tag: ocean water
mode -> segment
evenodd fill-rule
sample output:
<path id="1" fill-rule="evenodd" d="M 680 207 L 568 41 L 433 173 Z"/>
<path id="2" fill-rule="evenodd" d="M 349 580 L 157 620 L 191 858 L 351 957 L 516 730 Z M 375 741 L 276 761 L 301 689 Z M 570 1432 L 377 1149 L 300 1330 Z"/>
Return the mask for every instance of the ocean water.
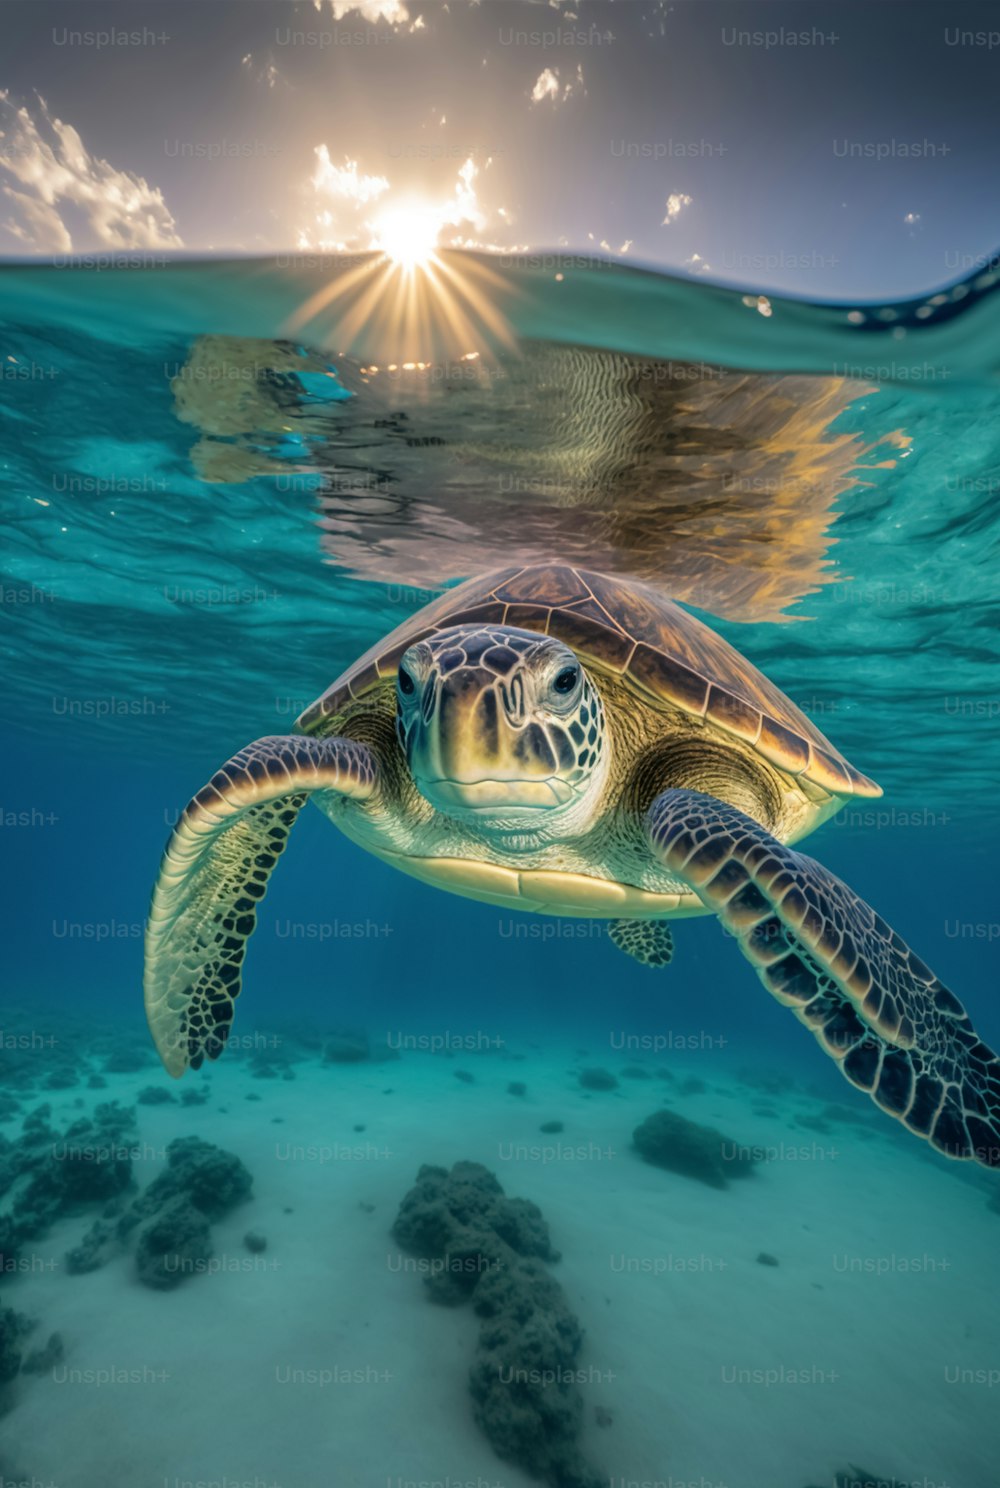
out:
<path id="1" fill-rule="evenodd" d="M 1000 449 L 996 288 L 990 273 L 905 305 L 817 306 L 572 259 L 496 263 L 447 254 L 469 313 L 460 321 L 432 297 L 409 321 L 376 315 L 362 264 L 325 260 L 179 262 L 162 269 L 10 265 L 1 268 L 4 714 L 4 972 L 0 1112 L 2 1477 L 79 1488 L 258 1482 L 277 1488 L 635 1483 L 781 1488 L 868 1482 L 986 1488 L 997 1480 L 1000 1319 L 992 1302 L 1000 1203 L 995 1174 L 939 1157 L 850 1087 L 709 918 L 677 923 L 671 967 L 653 972 L 620 955 L 597 922 L 525 916 L 444 894 L 391 871 L 306 809 L 272 881 L 249 952 L 232 1045 L 218 1062 L 172 1083 L 155 1060 L 142 1009 L 142 930 L 161 849 L 181 807 L 225 759 L 254 737 L 282 731 L 355 657 L 448 586 L 491 567 L 556 558 L 641 579 L 694 609 L 782 688 L 885 795 L 846 806 L 805 847 L 870 901 L 963 1000 L 985 1040 L 997 1046 L 998 608 Z M 510 1196 L 539 1206 L 560 1259 L 534 1262 L 560 1289 L 519 1358 L 565 1360 L 567 1376 L 491 1387 L 475 1287 L 445 1306 L 392 1224 L 422 1165 L 484 1164 Z M 757 1158 L 751 1177 L 719 1187 L 642 1161 L 631 1134 L 661 1109 L 714 1129 Z M 193 1136 L 220 1149 L 202 1209 L 166 1194 L 187 1249 L 158 1273 L 141 1195 L 184 1163 L 170 1142 Z"/>

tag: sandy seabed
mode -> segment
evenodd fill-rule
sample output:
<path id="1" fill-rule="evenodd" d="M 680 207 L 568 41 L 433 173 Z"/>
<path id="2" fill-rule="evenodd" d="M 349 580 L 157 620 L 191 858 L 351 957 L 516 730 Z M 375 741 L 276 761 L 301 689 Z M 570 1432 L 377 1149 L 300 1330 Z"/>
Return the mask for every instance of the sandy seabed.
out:
<path id="1" fill-rule="evenodd" d="M 1000 1316 L 993 1289 L 1000 1217 L 986 1209 L 987 1179 L 937 1157 L 845 1088 L 844 1099 L 858 1118 L 811 1125 L 822 1105 L 797 1088 L 767 1095 L 715 1072 L 705 1088 L 681 1095 L 684 1078 L 702 1071 L 673 1064 L 674 1081 L 657 1078 L 657 1062 L 607 1092 L 582 1090 L 575 1071 L 599 1061 L 620 1074 L 623 1056 L 580 1060 L 572 1048 L 525 1046 L 520 1058 L 416 1054 L 380 1064 L 297 1063 L 294 1081 L 256 1079 L 245 1060 L 226 1060 L 176 1086 L 152 1070 L 108 1077 L 108 1089 L 43 1092 L 59 1129 L 105 1098 L 129 1104 L 152 1080 L 177 1093 L 190 1080 L 208 1083 L 207 1105 L 139 1105 L 138 1183 L 146 1185 L 172 1138 L 193 1133 L 238 1155 L 254 1175 L 253 1196 L 212 1226 L 216 1256 L 207 1270 L 162 1293 L 141 1285 L 127 1253 L 88 1275 L 71 1275 L 60 1261 L 94 1216 L 63 1218 L 33 1250 L 36 1265 L 6 1279 L 3 1302 L 38 1318 L 39 1341 L 58 1330 L 66 1346 L 60 1367 L 16 1380 L 3 1424 L 5 1477 L 33 1479 L 56 1488 L 179 1488 L 192 1483 L 254 1488 L 526 1487 L 537 1480 L 498 1458 L 474 1422 L 467 1382 L 479 1325 L 472 1309 L 430 1303 L 414 1260 L 402 1256 L 389 1227 L 421 1164 L 475 1160 L 495 1172 L 507 1193 L 539 1204 L 562 1258 L 552 1268 L 586 1332 L 578 1382 L 585 1401 L 583 1449 L 615 1488 L 638 1484 L 706 1488 L 796 1488 L 829 1484 L 849 1464 L 923 1488 L 988 1488 L 1000 1459 L 995 1383 L 1000 1383 Z M 754 1175 L 720 1190 L 643 1162 L 631 1146 L 632 1129 L 663 1104 L 761 1151 Z M 267 1250 L 251 1255 L 242 1239 L 249 1229 L 266 1236 Z M 1 1128 L 16 1137 L 19 1117 Z"/>

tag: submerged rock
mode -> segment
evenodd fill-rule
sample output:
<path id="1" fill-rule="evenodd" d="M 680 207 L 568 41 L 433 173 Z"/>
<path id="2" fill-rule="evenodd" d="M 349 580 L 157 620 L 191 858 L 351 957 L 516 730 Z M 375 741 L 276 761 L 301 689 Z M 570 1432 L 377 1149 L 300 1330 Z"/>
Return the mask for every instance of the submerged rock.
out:
<path id="1" fill-rule="evenodd" d="M 605 1069 L 601 1068 L 587 1068 L 580 1072 L 578 1080 L 581 1087 L 588 1090 L 604 1091 L 617 1088 L 619 1083 L 617 1077 Z"/>
<path id="2" fill-rule="evenodd" d="M 125 1191 L 132 1183 L 132 1165 L 136 1134 L 132 1111 L 112 1102 L 97 1105 L 92 1118 L 83 1118 L 68 1127 L 61 1142 L 53 1147 L 53 1165 L 46 1170 L 49 1180 L 61 1191 L 65 1203 L 107 1200 Z"/>
<path id="3" fill-rule="evenodd" d="M 321 1050 L 321 1058 L 324 1063 L 388 1062 L 399 1058 L 399 1051 L 391 1047 L 385 1039 L 371 1040 L 365 1030 L 343 1028 L 334 1030 L 326 1037 Z M 287 1068 L 283 1073 L 283 1078 L 294 1078 L 294 1073 Z"/>
<path id="4" fill-rule="evenodd" d="M 138 1229 L 137 1264 L 141 1281 L 160 1289 L 172 1287 L 200 1268 L 193 1263 L 212 1254 L 209 1221 L 220 1217 L 251 1194 L 252 1176 L 238 1157 L 195 1136 L 173 1140 L 167 1147 L 167 1166 L 132 1203 L 110 1203 L 77 1245 L 66 1254 L 65 1263 L 70 1274 L 81 1274 L 97 1269 L 128 1244 Z"/>
<path id="5" fill-rule="evenodd" d="M 68 1089 L 77 1084 L 83 1072 L 83 1060 L 76 1040 L 66 1037 L 66 1029 L 61 1022 L 49 1024 L 36 1006 L 17 1009 L 5 998 L 3 1037 L 0 1041 L 0 1083 L 5 1091 L 30 1095 L 38 1083 L 49 1089 Z"/>
<path id="6" fill-rule="evenodd" d="M 8 1213 L 0 1217 L 0 1251 L 5 1269 L 10 1269 L 27 1243 L 42 1237 L 59 1218 L 76 1213 L 91 1205 L 118 1202 L 132 1185 L 133 1144 L 136 1138 L 132 1111 L 110 1102 L 98 1106 L 91 1117 L 75 1121 L 61 1134 L 49 1125 L 50 1106 L 39 1107 L 24 1119 L 21 1136 L 11 1141 L 0 1137 L 0 1195 L 17 1183 L 16 1193 Z"/>
<path id="7" fill-rule="evenodd" d="M 19 1244 L 44 1234 L 59 1217 L 92 1203 L 104 1203 L 127 1191 L 132 1182 L 133 1147 L 136 1137 L 132 1111 L 113 1102 L 98 1105 L 92 1116 L 72 1123 L 61 1136 L 48 1125 L 49 1106 L 39 1108 L 26 1119 L 22 1138 L 7 1149 L 0 1191 L 13 1177 L 30 1176 L 12 1205 L 9 1241 Z"/>
<path id="8" fill-rule="evenodd" d="M 252 1188 L 252 1175 L 238 1157 L 196 1136 L 175 1138 L 167 1147 L 167 1169 L 159 1174 L 147 1188 L 138 1203 L 158 1208 L 175 1197 L 183 1197 L 210 1219 L 220 1218 L 235 1205 L 249 1196 Z"/>
<path id="9" fill-rule="evenodd" d="M 62 1336 L 57 1331 L 49 1335 L 46 1346 L 34 1350 L 25 1357 L 21 1366 L 21 1372 L 39 1374 L 46 1373 L 54 1369 L 63 1360 L 65 1352 Z"/>
<path id="10" fill-rule="evenodd" d="M 699 1077 L 689 1077 L 684 1079 L 680 1086 L 679 1092 L 682 1097 L 689 1097 L 702 1094 L 706 1092 L 708 1087 L 705 1081 Z"/>
<path id="11" fill-rule="evenodd" d="M 281 1046 L 283 1042 L 278 1036 L 270 1036 L 266 1048 L 254 1048 L 247 1058 L 252 1077 L 256 1080 L 274 1080 L 280 1077 L 294 1078 L 291 1068 L 292 1052 Z"/>
<path id="12" fill-rule="evenodd" d="M 649 1163 L 692 1178 L 719 1189 L 727 1188 L 729 1178 L 746 1177 L 753 1171 L 754 1159 L 748 1150 L 731 1141 L 716 1129 L 693 1122 L 672 1111 L 660 1110 L 649 1117 L 633 1132 L 633 1142 L 642 1157 Z"/>
<path id="13" fill-rule="evenodd" d="M 210 1228 L 205 1214 L 182 1196 L 172 1199 L 139 1233 L 136 1252 L 136 1265 L 139 1278 L 145 1285 L 158 1289 L 171 1289 L 203 1266 L 213 1254 Z"/>
<path id="14" fill-rule="evenodd" d="M 483 1266 L 499 1259 L 507 1246 L 517 1254 L 555 1261 L 559 1254 L 553 1250 L 547 1225 L 539 1209 L 531 1201 L 508 1199 L 495 1176 L 480 1163 L 458 1162 L 450 1171 L 426 1165 L 419 1170 L 416 1185 L 404 1198 L 391 1233 L 403 1248 L 423 1258 L 445 1260 L 467 1258 L 475 1251 Z M 462 1295 L 473 1286 L 475 1277 L 466 1285 L 467 1267 L 455 1264 L 455 1281 L 450 1270 L 428 1277 L 428 1284 L 439 1300 L 454 1300 L 455 1286 Z"/>
<path id="15" fill-rule="evenodd" d="M 72 1089 L 79 1083 L 77 1075 L 73 1071 L 66 1069 L 56 1069 L 49 1073 L 44 1082 L 45 1088 L 56 1090 Z"/>
<path id="16" fill-rule="evenodd" d="M 119 1230 L 115 1224 L 106 1220 L 97 1220 L 85 1234 L 79 1245 L 67 1252 L 64 1258 L 64 1264 L 69 1274 L 85 1274 L 102 1267 L 118 1247 L 119 1239 Z"/>
<path id="17" fill-rule="evenodd" d="M 137 1104 L 152 1105 L 174 1103 L 175 1099 L 171 1092 L 162 1086 L 147 1086 L 138 1092 L 136 1098 Z"/>
<path id="18" fill-rule="evenodd" d="M 26 1134 L 38 1131 L 45 1132 L 49 1130 L 49 1119 L 52 1113 L 52 1109 L 50 1103 L 44 1103 L 26 1116 L 22 1124 L 22 1131 Z"/>
<path id="19" fill-rule="evenodd" d="M 872 1120 L 867 1106 L 850 1106 L 837 1102 L 835 1103 L 826 1103 L 820 1113 L 820 1119 L 863 1126 L 868 1126 Z"/>
<path id="20" fill-rule="evenodd" d="M 576 1382 L 576 1365 L 584 1337 L 580 1323 L 570 1309 L 562 1289 L 538 1260 L 519 1260 L 508 1270 L 487 1272 L 476 1286 L 472 1306 L 483 1322 L 470 1380 L 475 1419 L 500 1457 L 561 1488 L 597 1488 L 605 1479 L 586 1465 L 577 1445 L 583 1419 L 583 1398 Z"/>
<path id="21" fill-rule="evenodd" d="M 324 1063 L 353 1063 L 367 1061 L 371 1055 L 368 1034 L 361 1030 L 342 1029 L 334 1032 L 327 1039 L 322 1050 L 322 1059 Z"/>
<path id="22" fill-rule="evenodd" d="M 583 1399 L 577 1384 L 576 1366 L 584 1335 L 562 1289 L 541 1262 L 556 1259 L 543 1216 L 533 1203 L 507 1197 L 495 1176 L 479 1163 L 460 1162 L 451 1169 L 422 1167 L 414 1188 L 404 1198 L 392 1232 L 403 1248 L 435 1263 L 424 1282 L 435 1301 L 455 1304 L 469 1298 L 482 1324 L 469 1382 L 475 1419 L 500 1457 L 559 1488 L 601 1488 L 605 1478 L 586 1464 L 577 1445 L 583 1418 Z"/>
<path id="23" fill-rule="evenodd" d="M 16 1225 L 11 1215 L 0 1215 L 0 1275 L 6 1274 L 8 1270 L 12 1270 L 16 1268 L 21 1243 L 21 1239 Z"/>
<path id="24" fill-rule="evenodd" d="M 19 1372 L 22 1366 L 22 1342 L 33 1325 L 25 1315 L 17 1313 L 14 1309 L 0 1306 L 0 1385 L 9 1383 Z"/>
<path id="25" fill-rule="evenodd" d="M 782 1072 L 744 1068 L 738 1070 L 736 1077 L 741 1084 L 770 1096 L 775 1097 L 786 1093 L 793 1089 L 795 1082 L 791 1076 Z"/>

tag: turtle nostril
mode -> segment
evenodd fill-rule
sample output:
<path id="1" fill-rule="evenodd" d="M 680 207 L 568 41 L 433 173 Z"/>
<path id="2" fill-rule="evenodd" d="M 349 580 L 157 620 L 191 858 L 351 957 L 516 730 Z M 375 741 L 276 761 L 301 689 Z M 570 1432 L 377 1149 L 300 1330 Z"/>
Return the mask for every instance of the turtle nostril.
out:
<path id="1" fill-rule="evenodd" d="M 414 680 L 411 674 L 405 668 L 401 666 L 398 673 L 398 683 L 400 692 L 406 696 L 412 696 L 416 690 Z"/>

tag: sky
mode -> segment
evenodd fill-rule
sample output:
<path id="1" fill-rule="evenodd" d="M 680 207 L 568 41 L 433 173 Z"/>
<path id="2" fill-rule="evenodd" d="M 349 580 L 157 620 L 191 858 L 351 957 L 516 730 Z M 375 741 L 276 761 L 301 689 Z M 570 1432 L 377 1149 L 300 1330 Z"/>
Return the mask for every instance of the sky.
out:
<path id="1" fill-rule="evenodd" d="M 0 255 L 265 254 L 381 248 L 415 256 L 435 246 L 600 254 L 633 264 L 819 299 L 901 298 L 966 277 L 1000 249 L 996 91 L 1000 54 L 1000 12 L 995 5 L 883 0 L 861 4 L 629 0 L 140 0 L 6 0 L 0 8 Z"/>

